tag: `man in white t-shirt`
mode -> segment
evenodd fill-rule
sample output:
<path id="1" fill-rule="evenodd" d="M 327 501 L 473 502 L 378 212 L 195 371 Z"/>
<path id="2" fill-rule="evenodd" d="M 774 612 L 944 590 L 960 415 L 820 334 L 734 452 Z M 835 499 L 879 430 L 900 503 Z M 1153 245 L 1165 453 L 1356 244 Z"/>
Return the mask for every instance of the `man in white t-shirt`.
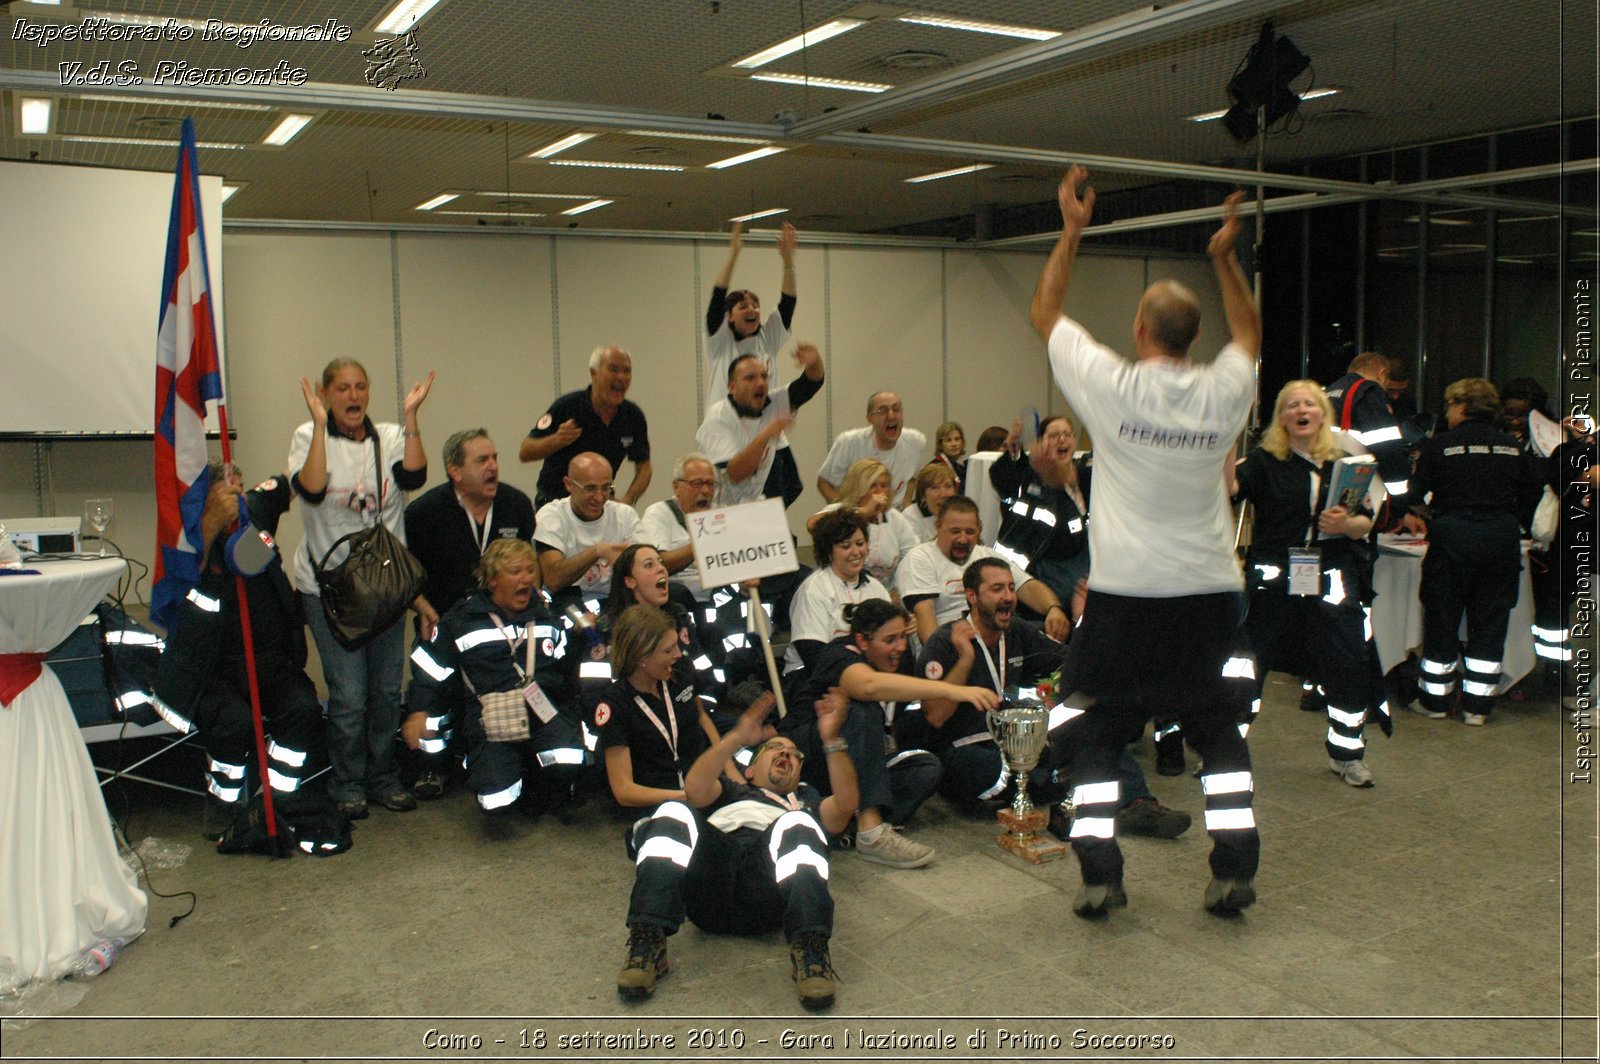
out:
<path id="1" fill-rule="evenodd" d="M 727 397 L 713 406 L 696 432 L 699 448 L 719 471 L 721 482 L 720 504 L 725 506 L 772 497 L 782 498 L 787 508 L 803 491 L 796 463 L 782 433 L 794 422 L 796 411 L 820 391 L 824 381 L 824 366 L 820 352 L 813 344 L 801 342 L 794 353 L 803 375 L 776 392 L 769 392 L 769 372 L 763 357 L 742 354 L 734 359 L 729 370 Z"/>
<path id="2" fill-rule="evenodd" d="M 918 472 L 930 459 L 925 435 L 918 430 L 905 428 L 903 404 L 899 396 L 891 391 L 879 391 L 869 397 L 866 408 L 868 425 L 838 433 L 818 473 L 817 489 L 830 503 L 839 499 L 839 487 L 851 466 L 861 458 L 874 458 L 890 470 L 890 498 L 898 507 L 910 504 L 909 489 Z"/>
<path id="3" fill-rule="evenodd" d="M 1017 598 L 1044 617 L 1046 634 L 1061 643 L 1069 637 L 1071 626 L 1067 610 L 1053 590 L 980 543 L 981 523 L 976 504 L 964 496 L 953 496 L 941 506 L 935 525 L 935 539 L 913 549 L 902 559 L 896 574 L 896 586 L 904 606 L 912 611 L 919 639 L 925 644 L 937 628 L 960 617 L 969 609 L 962 577 L 969 564 L 985 558 L 997 558 L 1010 568 Z"/>
<path id="4" fill-rule="evenodd" d="M 1122 856 L 1114 837 L 1117 756 L 1157 711 L 1178 714 L 1185 736 L 1201 755 L 1212 875 L 1203 903 L 1213 914 L 1233 914 L 1252 903 L 1259 852 L 1248 749 L 1238 724 L 1251 696 L 1241 680 L 1254 675 L 1242 635 L 1243 581 L 1233 544 L 1223 473 L 1251 407 L 1262 322 L 1234 248 L 1240 226 L 1235 208 L 1244 193 L 1230 195 L 1209 248 L 1232 339 L 1211 364 L 1196 364 L 1187 353 L 1200 328 L 1195 295 L 1174 280 L 1157 281 L 1143 294 L 1134 323 L 1136 358 L 1132 363 L 1100 344 L 1061 311 L 1076 253 L 1095 201 L 1092 188 L 1078 195 L 1088 173 L 1074 165 L 1058 189 L 1064 229 L 1040 276 L 1032 303 L 1031 320 L 1047 344 L 1054 379 L 1095 440 L 1095 520 L 1090 523 L 1091 565 L 1085 614 L 1074 636 L 1061 688 L 1087 712 L 1072 751 L 1075 817 L 1070 835 L 1084 878 L 1072 908 L 1081 916 L 1100 916 L 1127 903 L 1122 884 Z"/>
<path id="5" fill-rule="evenodd" d="M 715 468 L 706 456 L 696 451 L 678 459 L 672 475 L 673 498 L 652 503 L 640 516 L 639 538 L 657 549 L 674 583 L 682 585 L 701 603 L 709 601 L 711 591 L 702 590 L 687 527 L 687 514 L 710 509 L 717 485 Z"/>
<path id="6" fill-rule="evenodd" d="M 628 543 L 637 542 L 638 516 L 631 506 L 611 499 L 614 490 L 612 467 L 602 455 L 586 451 L 572 458 L 563 483 L 569 495 L 545 504 L 536 514 L 534 539 L 546 587 L 559 611 L 566 604 L 581 603 L 593 613 L 608 595 L 612 564 Z"/>

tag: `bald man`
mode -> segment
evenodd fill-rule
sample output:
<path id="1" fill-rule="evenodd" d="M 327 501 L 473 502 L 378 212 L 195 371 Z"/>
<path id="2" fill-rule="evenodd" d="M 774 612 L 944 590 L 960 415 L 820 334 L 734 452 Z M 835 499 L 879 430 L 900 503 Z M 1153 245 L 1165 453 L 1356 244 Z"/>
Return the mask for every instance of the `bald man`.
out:
<path id="1" fill-rule="evenodd" d="M 1173 280 L 1158 281 L 1143 294 L 1134 322 L 1134 363 L 1094 341 L 1082 326 L 1061 313 L 1069 277 L 1095 198 L 1082 167 L 1073 166 L 1058 189 L 1064 229 L 1041 274 L 1031 307 L 1032 322 L 1047 345 L 1055 381 L 1096 440 L 1095 517 L 1089 524 L 1091 555 L 1088 598 L 1062 676 L 1068 706 L 1085 709 L 1076 743 L 1055 746 L 1058 756 L 1070 751 L 1076 813 L 1070 835 L 1084 878 L 1072 910 L 1094 918 L 1127 904 L 1115 831 L 1118 755 L 1156 712 L 1177 713 L 1189 742 L 1202 754 L 1212 877 L 1202 904 L 1214 914 L 1232 914 L 1252 903 L 1260 846 L 1252 809 L 1251 761 L 1239 722 L 1252 693 L 1242 682 L 1253 675 L 1243 636 L 1243 579 L 1233 548 L 1229 505 L 1220 477 L 1250 410 L 1262 323 L 1234 249 L 1240 225 L 1235 208 L 1243 192 L 1227 198 L 1223 224 L 1208 245 L 1232 338 L 1214 361 L 1200 366 L 1188 357 L 1201 322 L 1194 293 Z"/>
<path id="2" fill-rule="evenodd" d="M 572 458 L 563 485 L 568 496 L 548 502 L 536 512 L 535 543 L 545 584 L 558 608 L 578 603 L 597 614 L 609 591 L 612 564 L 628 543 L 637 542 L 639 517 L 631 506 L 613 500 L 612 465 L 601 455 L 587 451 Z"/>
<path id="3" fill-rule="evenodd" d="M 890 470 L 890 496 L 897 506 L 910 504 L 909 487 L 928 458 L 927 437 L 918 430 L 905 427 L 905 414 L 900 396 L 892 391 L 879 391 L 869 396 L 866 406 L 866 426 L 839 432 L 818 472 L 817 489 L 831 503 L 839 500 L 838 489 L 850 467 L 861 458 L 874 458 Z"/>

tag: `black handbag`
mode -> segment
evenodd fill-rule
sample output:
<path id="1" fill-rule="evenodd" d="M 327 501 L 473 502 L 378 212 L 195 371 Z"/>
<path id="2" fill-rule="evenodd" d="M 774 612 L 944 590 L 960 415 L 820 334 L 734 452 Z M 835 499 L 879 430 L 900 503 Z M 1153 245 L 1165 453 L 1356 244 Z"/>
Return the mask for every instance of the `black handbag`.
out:
<path id="1" fill-rule="evenodd" d="M 322 608 L 334 638 L 348 650 L 358 649 L 389 628 L 422 592 L 427 574 L 423 566 L 382 520 L 384 482 L 379 443 L 375 432 L 372 437 L 380 487 L 377 524 L 340 537 L 327 551 L 316 568 Z M 337 566 L 329 570 L 327 561 L 342 547 L 348 546 L 350 554 Z"/>

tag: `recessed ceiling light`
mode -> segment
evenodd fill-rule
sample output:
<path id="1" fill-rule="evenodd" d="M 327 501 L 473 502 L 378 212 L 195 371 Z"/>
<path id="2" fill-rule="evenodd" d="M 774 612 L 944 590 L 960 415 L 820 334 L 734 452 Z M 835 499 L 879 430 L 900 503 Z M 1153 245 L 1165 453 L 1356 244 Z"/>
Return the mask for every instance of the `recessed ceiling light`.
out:
<path id="1" fill-rule="evenodd" d="M 784 84 L 846 90 L 873 93 L 886 91 L 894 87 L 889 84 L 795 74 L 773 73 L 758 73 L 749 76 L 754 80 Z"/>
<path id="2" fill-rule="evenodd" d="M 593 160 L 574 160 L 550 159 L 548 165 L 561 166 L 668 172 L 681 172 L 686 168 L 680 165 L 653 163 L 621 162 L 613 162 Z"/>
<path id="3" fill-rule="evenodd" d="M 991 168 L 996 164 L 980 163 L 917 176 L 905 179 L 905 183 L 921 183 L 973 173 Z"/>
<path id="4" fill-rule="evenodd" d="M 378 33 L 400 33 L 414 28 L 441 0 L 401 0 L 379 19 L 373 30 Z"/>
<path id="5" fill-rule="evenodd" d="M 436 216 L 459 216 L 480 218 L 500 216 L 505 217 L 508 213 L 515 219 L 531 218 L 542 218 L 547 216 L 544 212 L 524 211 L 507 212 L 503 210 L 493 210 L 489 209 L 479 210 L 453 209 L 445 209 L 432 212 Z"/>
<path id="6" fill-rule="evenodd" d="M 723 169 L 788 151 L 786 147 L 767 146 L 738 155 L 720 160 L 706 165 L 708 169 Z"/>
<path id="7" fill-rule="evenodd" d="M 897 16 L 898 21 L 941 28 L 983 33 L 1042 41 L 1062 36 L 1060 31 L 1033 28 L 1008 24 L 922 13 L 912 13 Z"/>
<path id="8" fill-rule="evenodd" d="M 48 98 L 22 98 L 20 102 L 21 124 L 21 133 L 29 135 L 49 134 L 54 103 Z"/>
<path id="9" fill-rule="evenodd" d="M 291 140 L 307 125 L 312 121 L 314 116 L 299 114 L 290 114 L 285 116 L 275 128 L 263 139 L 263 143 L 275 146 L 284 146 Z"/>
<path id="10" fill-rule="evenodd" d="M 565 216 L 572 216 L 581 214 L 610 204 L 615 201 L 601 198 L 592 200 L 586 203 L 581 204 L 560 212 Z"/>
<path id="11" fill-rule="evenodd" d="M 528 154 L 528 158 L 547 158 L 594 138 L 598 134 L 591 132 L 575 132 Z"/>
<path id="12" fill-rule="evenodd" d="M 948 55 L 935 51 L 919 49 L 906 49 L 883 56 L 880 61 L 883 65 L 896 69 L 930 69 L 949 65 L 952 61 Z"/>
<path id="13" fill-rule="evenodd" d="M 783 41 L 768 48 L 736 61 L 731 65 L 741 69 L 755 69 L 788 55 L 864 25 L 864 20 L 852 18 L 839 18 Z"/>
<path id="14" fill-rule="evenodd" d="M 434 197 L 418 205 L 415 209 L 421 211 L 431 211 L 437 208 L 453 201 L 459 197 L 459 193 L 444 193 Z"/>
<path id="15" fill-rule="evenodd" d="M 173 139 L 139 138 L 95 135 L 66 135 L 59 137 L 61 141 L 75 143 L 91 143 L 132 146 L 177 147 L 180 141 Z M 249 146 L 240 143 L 222 142 L 197 142 L 197 148 L 224 150 L 241 150 Z"/>
<path id="16" fill-rule="evenodd" d="M 706 134 L 676 131 L 634 129 L 623 131 L 628 135 L 634 136 L 673 139 L 682 139 L 743 144 L 760 144 L 764 142 L 761 138 L 727 135 Z"/>
<path id="17" fill-rule="evenodd" d="M 1310 90 L 1299 96 L 1300 101 L 1304 102 L 1337 94 L 1345 90 L 1337 87 L 1327 87 Z M 1186 120 L 1194 122 L 1203 122 L 1221 119 L 1228 113 L 1228 109 L 1223 109 L 1186 116 Z"/>
<path id="18" fill-rule="evenodd" d="M 464 190 L 460 194 L 484 197 L 546 199 L 583 201 L 593 198 L 590 194 L 564 194 L 529 192 L 501 190 Z"/>
<path id="19" fill-rule="evenodd" d="M 729 218 L 728 221 L 733 222 L 746 222 L 777 215 L 788 212 L 789 208 L 772 208 Z"/>

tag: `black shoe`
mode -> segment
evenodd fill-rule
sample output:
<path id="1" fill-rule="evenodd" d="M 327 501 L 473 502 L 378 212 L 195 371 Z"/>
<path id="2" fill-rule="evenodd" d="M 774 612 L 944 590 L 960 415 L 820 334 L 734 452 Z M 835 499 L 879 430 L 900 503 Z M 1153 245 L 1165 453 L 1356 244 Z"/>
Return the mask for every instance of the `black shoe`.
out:
<path id="1" fill-rule="evenodd" d="M 1257 898 L 1250 878 L 1233 879 L 1213 878 L 1205 892 L 1204 907 L 1215 915 L 1234 915 L 1253 904 Z"/>
<path id="2" fill-rule="evenodd" d="M 1193 821 L 1190 814 L 1168 808 L 1152 797 L 1139 797 L 1117 811 L 1115 815 L 1116 831 L 1120 834 L 1169 839 L 1177 838 L 1187 831 Z"/>
<path id="3" fill-rule="evenodd" d="M 1316 687 L 1307 688 L 1303 687 L 1299 703 L 1299 709 L 1304 712 L 1325 713 L 1327 709 L 1326 695 Z"/>
<path id="4" fill-rule="evenodd" d="M 1156 741 L 1156 767 L 1158 774 L 1165 776 L 1178 776 L 1184 772 L 1186 765 L 1181 733 L 1175 732 Z"/>
<path id="5" fill-rule="evenodd" d="M 441 774 L 431 771 L 422 772 L 412 785 L 411 790 L 414 797 L 421 800 L 432 801 L 440 798 L 444 795 L 446 787 L 444 778 Z"/>
<path id="6" fill-rule="evenodd" d="M 405 812 L 415 810 L 417 806 L 416 798 L 408 791 L 399 787 L 377 796 L 372 799 L 389 811 L 398 812 Z"/>
<path id="7" fill-rule="evenodd" d="M 214 842 L 222 838 L 234 824 L 246 807 L 243 803 L 230 803 L 224 802 L 213 795 L 207 795 L 205 803 L 202 835 L 208 840 Z"/>
<path id="8" fill-rule="evenodd" d="M 806 1009 L 814 1011 L 829 1008 L 834 1004 L 836 974 L 831 964 L 828 933 L 820 931 L 812 931 L 798 934 L 790 945 L 792 973 L 800 1002 Z"/>
<path id="9" fill-rule="evenodd" d="M 656 981 L 668 974 L 669 966 L 666 950 L 664 928 L 652 925 L 631 926 L 627 949 L 627 958 L 617 980 L 618 995 L 625 1000 L 644 1000 L 652 994 Z"/>
<path id="10" fill-rule="evenodd" d="M 1127 898 L 1120 880 L 1112 883 L 1102 884 L 1082 884 L 1072 903 L 1073 912 L 1081 917 L 1090 918 L 1104 916 L 1113 908 L 1126 908 Z"/>
<path id="11" fill-rule="evenodd" d="M 340 801 L 335 803 L 335 809 L 349 820 L 364 820 L 370 815 L 366 798 L 358 798 L 347 801 Z"/>

